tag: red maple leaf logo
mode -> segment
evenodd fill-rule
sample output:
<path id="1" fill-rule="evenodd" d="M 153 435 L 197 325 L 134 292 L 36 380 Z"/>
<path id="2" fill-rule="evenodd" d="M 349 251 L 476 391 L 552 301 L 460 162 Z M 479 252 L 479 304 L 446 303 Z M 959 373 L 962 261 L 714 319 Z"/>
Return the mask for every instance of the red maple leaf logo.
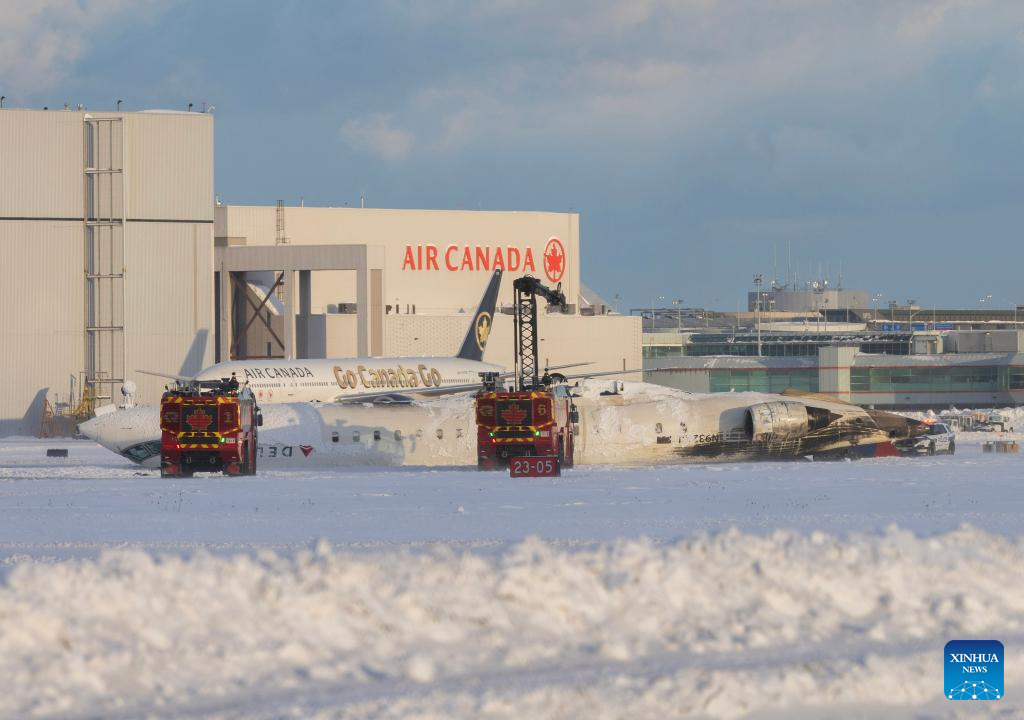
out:
<path id="1" fill-rule="evenodd" d="M 299 445 L 300 449 L 306 458 L 313 452 L 314 448 L 308 445 Z"/>
<path id="2" fill-rule="evenodd" d="M 550 281 L 554 283 L 560 281 L 563 276 L 565 269 L 565 252 L 564 247 L 558 238 L 552 237 L 548 242 L 545 248 L 543 257 L 545 274 Z"/>
<path id="3" fill-rule="evenodd" d="M 213 423 L 213 417 L 202 408 L 198 408 L 191 413 L 185 421 L 191 427 L 193 431 L 204 431 Z"/>
<path id="4" fill-rule="evenodd" d="M 501 419 L 511 424 L 519 424 L 527 415 L 526 411 L 520 404 L 511 404 L 502 409 L 501 414 Z"/>

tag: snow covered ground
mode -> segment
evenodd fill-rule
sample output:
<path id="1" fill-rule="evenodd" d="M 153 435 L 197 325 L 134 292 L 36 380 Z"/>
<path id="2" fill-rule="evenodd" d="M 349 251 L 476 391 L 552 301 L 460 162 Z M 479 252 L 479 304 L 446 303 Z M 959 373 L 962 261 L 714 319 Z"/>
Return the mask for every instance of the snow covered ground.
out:
<path id="1" fill-rule="evenodd" d="M 511 480 L 507 475 L 469 470 L 361 469 L 164 480 L 89 442 L 24 440 L 0 441 L 0 717 L 426 718 L 907 717 L 1024 717 L 1024 573 L 1024 454 L 982 454 L 981 443 L 998 436 L 961 433 L 954 457 L 635 468 L 577 467 L 559 479 Z M 1007 650 L 1005 698 L 985 703 L 950 702 L 942 696 L 942 648 L 949 639 L 1001 639 Z M 67 447 L 69 459 L 45 458 L 46 447 Z"/>

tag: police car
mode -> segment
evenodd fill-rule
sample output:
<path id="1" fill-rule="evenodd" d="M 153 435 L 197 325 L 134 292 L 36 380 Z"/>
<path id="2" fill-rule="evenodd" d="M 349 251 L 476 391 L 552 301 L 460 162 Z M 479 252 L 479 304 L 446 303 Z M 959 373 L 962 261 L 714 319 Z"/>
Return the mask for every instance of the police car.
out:
<path id="1" fill-rule="evenodd" d="M 936 422 L 929 425 L 925 434 L 910 438 L 899 440 L 893 444 L 904 454 L 922 454 L 933 455 L 937 453 L 947 453 L 951 455 L 955 453 L 955 445 L 956 435 L 946 423 Z"/>

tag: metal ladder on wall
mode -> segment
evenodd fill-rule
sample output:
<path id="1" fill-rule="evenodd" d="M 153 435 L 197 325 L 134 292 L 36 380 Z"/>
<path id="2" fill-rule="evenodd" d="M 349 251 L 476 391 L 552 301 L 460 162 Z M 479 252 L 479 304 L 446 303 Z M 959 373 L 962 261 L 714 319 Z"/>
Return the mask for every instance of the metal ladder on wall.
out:
<path id="1" fill-rule="evenodd" d="M 112 401 L 115 387 L 124 383 L 126 370 L 125 316 L 125 266 L 126 187 L 124 166 L 125 152 L 124 122 L 121 117 L 85 117 L 84 124 L 84 255 L 85 286 L 86 388 L 90 388 L 95 401 Z"/>

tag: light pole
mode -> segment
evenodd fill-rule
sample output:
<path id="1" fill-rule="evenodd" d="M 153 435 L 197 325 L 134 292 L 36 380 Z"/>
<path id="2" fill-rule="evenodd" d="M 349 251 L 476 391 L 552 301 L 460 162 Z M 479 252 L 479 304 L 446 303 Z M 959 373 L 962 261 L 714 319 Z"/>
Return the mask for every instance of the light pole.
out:
<path id="1" fill-rule="evenodd" d="M 684 299 L 680 298 L 673 301 L 673 305 L 675 305 L 677 309 L 677 332 L 681 332 L 681 306 Z"/>
<path id="2" fill-rule="evenodd" d="M 990 293 L 981 298 L 979 303 L 984 305 L 985 311 L 990 312 L 993 305 L 992 301 L 993 297 Z"/>
<path id="3" fill-rule="evenodd" d="M 656 300 L 652 298 L 651 311 L 651 331 L 653 332 L 655 329 L 655 312 Z M 657 300 L 663 301 L 665 300 L 665 296 L 657 296 Z"/>
<path id="4" fill-rule="evenodd" d="M 881 293 L 877 293 L 872 296 L 873 311 L 872 315 L 872 319 L 877 325 L 877 320 L 878 304 L 881 299 L 884 295 Z"/>
<path id="5" fill-rule="evenodd" d="M 991 301 L 993 296 L 990 294 L 984 296 L 978 300 L 979 306 L 979 313 L 983 312 L 985 307 L 985 303 Z M 980 316 L 977 322 L 986 322 Z"/>
<path id="6" fill-rule="evenodd" d="M 756 289 L 755 312 L 757 331 L 757 354 L 759 358 L 762 354 L 761 333 L 760 313 L 761 299 L 761 286 L 763 281 L 763 277 L 760 273 L 753 276 L 753 282 Z"/>

